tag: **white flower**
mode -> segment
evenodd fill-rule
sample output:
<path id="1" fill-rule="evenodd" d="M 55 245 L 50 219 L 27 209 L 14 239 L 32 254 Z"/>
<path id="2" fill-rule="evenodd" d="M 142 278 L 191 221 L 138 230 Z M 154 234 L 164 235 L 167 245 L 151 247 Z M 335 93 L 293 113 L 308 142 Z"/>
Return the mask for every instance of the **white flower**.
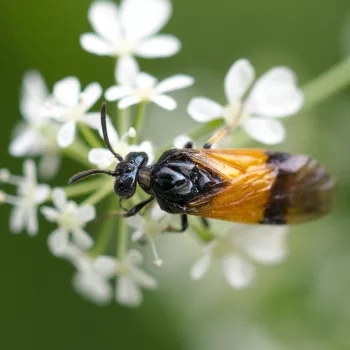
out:
<path id="1" fill-rule="evenodd" d="M 130 128 L 129 132 L 120 137 L 119 136 L 116 130 L 110 121 L 107 121 L 107 129 L 108 135 L 111 145 L 115 152 L 119 154 L 124 158 L 128 153 L 133 152 L 143 152 L 147 153 L 149 158 L 148 163 L 152 163 L 154 159 L 153 148 L 151 142 L 145 141 L 138 145 L 128 145 L 128 137 L 136 137 L 134 128 Z M 97 165 L 101 169 L 107 169 L 112 168 L 114 169 L 118 161 L 112 153 L 108 149 L 102 148 L 96 148 L 89 151 L 89 161 L 93 164 Z"/>
<path id="2" fill-rule="evenodd" d="M 33 236 L 37 234 L 38 230 L 37 207 L 41 204 L 49 197 L 50 189 L 48 185 L 39 185 L 37 184 L 35 163 L 31 160 L 26 160 L 23 165 L 24 177 L 14 176 L 9 173 L 5 168 L 0 171 L 0 181 L 15 185 L 17 186 L 17 196 L 8 195 L 2 192 L 0 197 L 2 202 L 5 202 L 13 205 L 14 207 L 11 213 L 10 220 L 10 230 L 14 233 L 18 233 L 24 229 L 26 229 L 29 235 Z"/>
<path id="3" fill-rule="evenodd" d="M 90 255 L 80 249 L 72 243 L 68 243 L 66 250 L 59 256 L 71 262 L 77 270 L 73 276 L 73 286 L 77 293 L 90 300 L 100 305 L 104 305 L 110 301 L 112 297 L 112 290 L 108 280 L 105 276 L 98 273 L 93 267 L 94 258 Z"/>
<path id="4" fill-rule="evenodd" d="M 158 82 L 156 78 L 146 73 L 139 71 L 138 65 L 130 62 L 124 62 L 122 70 L 116 70 L 116 79 L 120 85 L 116 85 L 111 87 L 106 90 L 105 97 L 108 101 L 120 100 L 117 106 L 121 109 L 124 109 L 130 106 L 143 102 L 153 102 L 164 109 L 173 110 L 177 107 L 176 101 L 165 93 L 185 88 L 190 86 L 194 83 L 194 79 L 192 77 L 185 75 L 175 75 L 160 82 Z"/>
<path id="5" fill-rule="evenodd" d="M 154 240 L 157 236 L 166 232 L 171 224 L 171 217 L 172 216 L 161 210 L 158 204 L 155 204 L 150 211 L 149 216 L 147 217 L 139 215 L 136 215 L 125 219 L 128 226 L 136 230 L 132 233 L 132 241 L 145 241 L 149 243 L 151 247 L 154 258 L 153 263 L 154 266 L 158 267 L 162 266 L 163 262 L 159 257 L 155 245 Z"/>
<path id="6" fill-rule="evenodd" d="M 172 9 L 170 0 L 123 0 L 119 8 L 117 5 L 110 1 L 98 1 L 93 3 L 89 9 L 88 18 L 96 34 L 90 33 L 83 34 L 80 39 L 81 46 L 88 52 L 99 55 L 116 56 L 120 57 L 119 62 L 121 65 L 125 61 L 130 61 L 135 62 L 133 56 L 137 56 L 145 58 L 169 57 L 177 53 L 180 49 L 180 43 L 178 39 L 170 35 L 155 35 L 165 26 L 171 15 Z"/>
<path id="7" fill-rule="evenodd" d="M 234 225 L 232 229 L 223 236 L 216 239 L 205 247 L 203 256 L 194 264 L 191 270 L 191 277 L 195 280 L 199 279 L 205 274 L 213 260 L 219 260 L 226 278 L 231 287 L 237 289 L 245 288 L 251 284 L 255 275 L 255 268 L 247 258 L 256 262 L 264 264 L 273 264 L 281 262 L 286 256 L 285 240 L 288 229 L 284 227 L 268 226 L 255 227 L 251 226 Z M 239 254 L 239 250 L 246 254 L 246 258 Z"/>
<path id="8" fill-rule="evenodd" d="M 180 149 L 184 148 L 184 147 L 187 143 L 192 142 L 193 144 L 193 140 L 187 135 L 183 134 L 176 136 L 173 142 L 174 147 Z"/>
<path id="9" fill-rule="evenodd" d="M 56 208 L 44 207 L 40 210 L 48 221 L 58 223 L 58 228 L 51 233 L 48 238 L 48 245 L 50 250 L 54 255 L 58 256 L 66 254 L 67 247 L 69 246 L 69 233 L 71 233 L 73 241 L 79 248 L 85 250 L 91 248 L 93 244 L 93 240 L 84 229 L 86 223 L 94 219 L 96 215 L 94 206 L 86 205 L 79 207 L 74 201 L 67 201 L 66 194 L 62 189 L 57 188 L 52 191 L 52 199 Z"/>
<path id="10" fill-rule="evenodd" d="M 51 103 L 51 111 L 53 118 L 62 124 L 58 131 L 57 138 L 58 145 L 63 148 L 71 145 L 75 139 L 76 129 L 76 123 L 82 123 L 92 128 L 98 129 L 100 125 L 100 113 L 87 113 L 88 110 L 95 104 L 102 94 L 102 87 L 97 83 L 91 83 L 81 93 L 81 88 L 79 80 L 75 77 L 67 77 L 56 83 L 53 90 L 53 99 Z"/>
<path id="11" fill-rule="evenodd" d="M 227 105 L 223 106 L 213 101 L 203 97 L 193 99 L 188 106 L 188 112 L 193 119 L 199 122 L 208 122 L 215 119 L 224 118 L 228 125 L 233 125 L 240 124 L 250 137 L 260 142 L 268 144 L 276 144 L 282 142 L 285 136 L 285 130 L 283 124 L 275 118 L 290 116 L 300 110 L 303 104 L 303 94 L 297 85 L 297 79 L 294 72 L 286 67 L 276 67 L 271 69 L 258 79 L 244 100 L 244 96 L 253 84 L 255 77 L 255 70 L 247 59 L 240 59 L 232 65 L 225 79 L 225 89 L 226 97 L 228 101 Z"/>
<path id="12" fill-rule="evenodd" d="M 142 263 L 143 259 L 141 253 L 135 250 L 130 250 L 122 261 L 115 260 L 114 258 L 107 256 L 101 256 L 96 258 L 93 263 L 93 267 L 99 274 L 109 278 L 114 276 L 118 276 L 116 284 L 115 297 L 117 302 L 121 304 L 133 307 L 136 307 L 140 305 L 142 301 L 141 287 L 149 289 L 154 289 L 158 286 L 156 280 L 138 267 Z"/>
<path id="13" fill-rule="evenodd" d="M 48 117 L 50 112 L 47 107 L 47 103 L 49 96 L 45 83 L 39 72 L 35 71 L 29 71 L 24 76 L 22 86 L 20 108 L 24 121 L 16 128 L 14 137 L 10 144 L 9 149 L 10 154 L 15 157 L 31 156 L 42 156 L 39 166 L 39 171 L 41 175 L 47 178 L 54 176 L 59 168 L 60 163 L 60 159 L 55 139 L 57 131 L 57 126 Z"/>

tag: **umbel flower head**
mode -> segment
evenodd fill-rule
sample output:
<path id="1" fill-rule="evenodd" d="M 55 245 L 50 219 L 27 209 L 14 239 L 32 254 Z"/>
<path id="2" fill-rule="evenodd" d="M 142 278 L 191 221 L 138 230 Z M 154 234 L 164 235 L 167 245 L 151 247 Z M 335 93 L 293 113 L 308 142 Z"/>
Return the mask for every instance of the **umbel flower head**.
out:
<path id="1" fill-rule="evenodd" d="M 37 207 L 47 199 L 50 193 L 50 189 L 48 185 L 37 185 L 35 162 L 31 160 L 26 160 L 23 165 L 23 170 L 24 176 L 22 177 L 11 175 L 7 169 L 0 169 L 0 181 L 17 186 L 17 197 L 0 192 L 0 202 L 5 202 L 14 206 L 10 218 L 10 230 L 14 233 L 18 233 L 25 229 L 26 229 L 29 235 L 33 236 L 38 233 L 38 228 Z"/>
<path id="2" fill-rule="evenodd" d="M 105 96 L 108 101 L 120 100 L 117 106 L 121 109 L 123 109 L 142 102 L 152 102 L 167 110 L 172 110 L 176 108 L 177 104 L 175 100 L 166 94 L 166 93 L 182 89 L 190 86 L 194 83 L 194 79 L 192 77 L 185 75 L 175 75 L 160 82 L 155 78 L 149 74 L 139 71 L 138 65 L 131 62 L 125 62 L 119 66 L 123 68 L 116 71 L 116 80 L 120 84 L 111 87 L 106 90 Z"/>
<path id="3" fill-rule="evenodd" d="M 69 233 L 71 233 L 73 241 L 80 249 L 85 250 L 91 248 L 93 244 L 93 240 L 84 229 L 86 223 L 92 221 L 96 215 L 94 206 L 88 205 L 78 206 L 74 201 L 68 201 L 65 192 L 61 189 L 57 188 L 52 191 L 52 199 L 56 208 L 44 207 L 40 210 L 48 221 L 57 223 L 59 227 L 51 233 L 48 239 L 48 244 L 51 251 L 54 255 L 60 255 L 64 254 L 69 244 Z"/>
<path id="4" fill-rule="evenodd" d="M 223 106 L 214 101 L 204 97 L 193 98 L 188 107 L 188 113 L 195 120 L 199 122 L 208 122 L 215 119 L 223 118 L 228 125 L 241 125 L 244 130 L 254 139 L 265 144 L 276 144 L 282 142 L 285 136 L 285 130 L 283 125 L 278 119 L 281 117 L 286 117 L 296 113 L 303 106 L 303 94 L 297 85 L 297 78 L 293 71 L 286 67 L 276 67 L 271 69 L 262 76 L 253 84 L 255 77 L 255 72 L 253 67 L 247 59 L 241 59 L 233 64 L 226 76 L 225 81 L 225 92 L 227 100 L 227 104 Z M 246 98 L 243 97 L 247 94 Z"/>
<path id="5" fill-rule="evenodd" d="M 209 268 L 211 263 L 215 261 L 219 261 L 227 281 L 232 288 L 239 289 L 245 288 L 251 284 L 255 275 L 255 270 L 250 260 L 260 263 L 267 264 L 275 264 L 280 262 L 286 257 L 285 239 L 288 231 L 286 227 L 266 226 L 260 226 L 256 227 L 245 225 L 234 225 L 222 236 L 220 236 L 208 244 L 203 249 L 203 255 L 193 266 L 191 270 L 191 277 L 195 280 L 202 278 Z M 245 257 L 240 253 L 244 253 Z"/>
<path id="6" fill-rule="evenodd" d="M 107 278 L 118 277 L 116 281 L 115 298 L 121 304 L 134 307 L 140 305 L 142 301 L 141 287 L 149 289 L 154 289 L 158 286 L 156 280 L 138 267 L 142 264 L 143 258 L 140 252 L 136 250 L 129 250 L 124 259 L 120 261 L 108 256 L 101 256 L 95 259 L 93 266 L 96 271 Z"/>
<path id="7" fill-rule="evenodd" d="M 131 61 L 135 62 L 134 56 L 149 58 L 168 57 L 177 53 L 180 49 L 180 43 L 178 39 L 171 35 L 161 35 L 157 34 L 165 25 L 168 21 L 172 12 L 171 2 L 168 0 L 122 0 L 119 7 L 111 1 L 97 1 L 92 4 L 89 10 L 88 18 L 96 34 L 92 33 L 83 34 L 80 39 L 81 46 L 87 51 L 99 55 L 116 56 L 120 57 L 119 63 L 123 64 L 123 61 Z"/>
<path id="8" fill-rule="evenodd" d="M 60 158 L 58 154 L 58 149 L 55 138 L 57 131 L 57 125 L 52 120 L 48 118 L 50 111 L 47 105 L 49 97 L 48 91 L 43 78 L 39 72 L 35 71 L 29 71 L 24 75 L 22 85 L 21 94 L 20 109 L 24 120 L 16 127 L 13 139 L 10 144 L 9 149 L 9 153 L 15 157 L 31 157 L 42 156 L 41 160 L 39 164 L 39 171 L 42 176 L 49 178 L 55 175 L 60 165 Z"/>

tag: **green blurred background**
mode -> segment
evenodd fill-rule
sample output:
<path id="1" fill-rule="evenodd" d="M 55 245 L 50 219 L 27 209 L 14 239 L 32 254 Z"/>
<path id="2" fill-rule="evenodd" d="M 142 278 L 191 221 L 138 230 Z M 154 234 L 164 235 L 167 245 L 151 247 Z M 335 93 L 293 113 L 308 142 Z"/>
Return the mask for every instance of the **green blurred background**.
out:
<path id="1" fill-rule="evenodd" d="M 338 181 L 338 206 L 332 215 L 320 221 L 292 229 L 288 244 L 290 249 L 288 260 L 280 266 L 259 267 L 257 282 L 247 291 L 233 291 L 214 273 L 198 283 L 191 283 L 187 274 L 192 263 L 198 257 L 199 249 L 189 237 L 170 237 L 165 243 L 163 258 L 170 261 L 159 273 L 160 287 L 155 293 L 146 293 L 143 305 L 134 311 L 114 304 L 102 308 L 85 301 L 73 291 L 70 280 L 73 270 L 71 266 L 51 256 L 46 247 L 46 238 L 51 228 L 42 225 L 40 234 L 34 239 L 25 235 L 13 236 L 8 230 L 9 206 L 1 207 L 0 302 L 0 349 L 143 349 L 253 350 L 296 349 L 301 350 L 350 349 L 350 175 L 349 151 L 350 147 L 350 89 L 342 93 L 288 122 L 288 140 L 278 149 L 309 154 L 321 160 L 334 174 Z M 161 78 L 179 72 L 192 74 L 198 82 L 194 88 L 177 94 L 182 106 L 173 114 L 152 107 L 145 133 L 159 145 L 194 124 L 185 113 L 185 108 L 191 96 L 206 95 L 223 102 L 223 78 L 233 61 L 241 57 L 248 57 L 260 73 L 275 65 L 287 65 L 296 71 L 303 85 L 344 58 L 350 50 L 349 0 L 236 0 L 174 0 L 174 15 L 164 31 L 179 36 L 184 47 L 177 56 L 166 59 L 141 61 L 142 69 Z M 7 151 L 12 129 L 20 117 L 18 105 L 19 88 L 24 71 L 33 68 L 40 70 L 51 87 L 54 82 L 69 75 L 77 75 L 84 85 L 97 80 L 106 88 L 113 83 L 113 63 L 110 58 L 93 56 L 83 51 L 79 45 L 79 35 L 90 30 L 86 15 L 91 0 L 30 1 L 2 1 L 0 9 L 1 43 L 1 124 L 0 133 L 1 167 L 8 167 L 15 173 L 21 173 L 21 160 L 10 158 Z M 80 166 L 66 160 L 54 184 L 61 185 Z"/>

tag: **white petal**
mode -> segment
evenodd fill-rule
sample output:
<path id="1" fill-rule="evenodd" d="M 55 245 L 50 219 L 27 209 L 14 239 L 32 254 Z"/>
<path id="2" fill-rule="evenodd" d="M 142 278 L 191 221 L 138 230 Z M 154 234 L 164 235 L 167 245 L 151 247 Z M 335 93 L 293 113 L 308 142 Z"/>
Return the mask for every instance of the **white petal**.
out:
<path id="1" fill-rule="evenodd" d="M 122 276 L 118 278 L 116 290 L 116 300 L 121 304 L 133 307 L 136 307 L 140 305 L 142 301 L 142 295 L 140 289 L 135 282 L 134 282 L 129 278 L 126 276 Z"/>
<path id="2" fill-rule="evenodd" d="M 80 207 L 79 207 L 77 215 L 82 222 L 88 222 L 96 218 L 96 212 L 95 207 L 94 207 L 91 205 L 85 205 Z"/>
<path id="3" fill-rule="evenodd" d="M 60 103 L 66 106 L 72 107 L 78 105 L 81 89 L 79 80 L 75 77 L 68 77 L 61 80 L 54 85 L 53 92 L 54 96 L 58 101 Z"/>
<path id="4" fill-rule="evenodd" d="M 62 229 L 58 228 L 49 235 L 47 243 L 48 243 L 48 247 L 51 253 L 56 256 L 63 256 L 65 253 L 68 247 L 68 233 Z"/>
<path id="5" fill-rule="evenodd" d="M 123 98 L 119 101 L 118 106 L 121 109 L 125 109 L 133 105 L 137 104 L 141 102 L 141 99 L 139 97 L 135 96 L 128 96 Z"/>
<path id="6" fill-rule="evenodd" d="M 115 101 L 127 96 L 131 94 L 132 90 L 127 86 L 113 86 L 109 88 L 108 88 L 105 93 L 105 97 L 107 101 Z"/>
<path id="7" fill-rule="evenodd" d="M 133 242 L 135 242 L 139 240 L 143 237 L 144 233 L 142 230 L 136 230 L 136 231 L 132 233 L 131 240 Z"/>
<path id="8" fill-rule="evenodd" d="M 97 130 L 100 128 L 101 124 L 101 117 L 99 112 L 92 112 L 84 115 L 83 122 L 90 127 Z"/>
<path id="9" fill-rule="evenodd" d="M 285 130 L 284 126 L 281 122 L 277 120 L 260 117 L 251 117 L 245 121 L 242 125 L 244 129 L 249 135 L 249 136 L 258 141 L 265 144 L 271 145 L 280 143 L 284 140 L 285 136 Z"/>
<path id="10" fill-rule="evenodd" d="M 136 85 L 137 87 L 146 88 L 153 88 L 157 83 L 157 79 L 151 75 L 147 73 L 143 72 L 141 72 L 137 75 L 136 80 Z"/>
<path id="11" fill-rule="evenodd" d="M 50 193 L 50 187 L 47 185 L 38 185 L 35 190 L 34 196 L 35 200 L 36 203 L 39 204 L 43 203 L 48 197 Z"/>
<path id="12" fill-rule="evenodd" d="M 130 249 L 132 250 L 129 250 L 125 259 L 125 261 L 129 264 L 133 266 L 139 265 L 142 263 L 143 259 L 143 257 L 140 251 L 134 249 Z"/>
<path id="13" fill-rule="evenodd" d="M 175 37 L 170 35 L 158 35 L 149 39 L 145 39 L 136 50 L 136 54 L 141 57 L 146 58 L 150 58 L 167 57 L 172 56 L 179 52 L 181 48 L 181 44 L 179 40 Z"/>
<path id="14" fill-rule="evenodd" d="M 40 177 L 44 178 L 45 179 L 52 179 L 57 173 L 60 167 L 61 162 L 61 158 L 56 154 L 44 154 L 40 161 L 39 165 L 39 169 Z"/>
<path id="15" fill-rule="evenodd" d="M 176 100 L 171 97 L 166 95 L 154 95 L 151 99 L 151 101 L 155 103 L 159 106 L 167 110 L 174 110 L 177 106 Z"/>
<path id="16" fill-rule="evenodd" d="M 126 36 L 134 39 L 138 39 L 150 36 L 158 32 L 169 20 L 172 11 L 171 2 L 167 0 L 123 0 L 120 7 L 121 17 Z"/>
<path id="17" fill-rule="evenodd" d="M 80 249 L 85 250 L 91 249 L 94 243 L 93 239 L 89 236 L 87 232 L 82 229 L 74 229 L 72 233 L 72 237 L 74 242 Z"/>
<path id="18" fill-rule="evenodd" d="M 41 208 L 41 212 L 45 217 L 46 220 L 50 222 L 56 222 L 59 217 L 59 213 L 56 209 L 49 207 L 44 206 L 44 207 Z"/>
<path id="19" fill-rule="evenodd" d="M 253 67 L 248 60 L 244 59 L 240 59 L 233 64 L 230 69 L 225 78 L 225 91 L 227 99 L 230 103 L 240 101 L 249 88 L 253 82 L 255 78 L 255 72 Z"/>
<path id="20" fill-rule="evenodd" d="M 57 136 L 57 140 L 58 144 L 61 148 L 65 148 L 69 146 L 74 142 L 76 131 L 76 126 L 75 121 L 71 121 L 62 125 L 59 130 Z"/>
<path id="21" fill-rule="evenodd" d="M 193 98 L 190 102 L 188 106 L 187 112 L 195 121 L 200 122 L 208 122 L 215 119 L 221 118 L 223 115 L 223 107 L 214 101 L 207 98 L 201 97 Z"/>
<path id="22" fill-rule="evenodd" d="M 187 135 L 179 135 L 174 139 L 173 143 L 174 147 L 180 149 L 184 148 L 185 145 L 189 142 L 193 142 L 191 138 Z"/>
<path id="23" fill-rule="evenodd" d="M 132 228 L 136 229 L 140 229 L 145 223 L 145 219 L 140 215 L 136 215 L 131 217 L 125 218 L 126 224 Z"/>
<path id="24" fill-rule="evenodd" d="M 41 136 L 35 129 L 29 128 L 25 128 L 18 133 L 11 142 L 9 148 L 9 153 L 14 157 L 33 156 L 39 155 L 43 150 L 43 141 Z"/>
<path id="25" fill-rule="evenodd" d="M 95 271 L 102 275 L 107 277 L 111 277 L 116 274 L 117 263 L 115 258 L 113 258 L 109 256 L 99 256 L 93 261 L 92 265 Z"/>
<path id="26" fill-rule="evenodd" d="M 120 21 L 117 5 L 110 1 L 96 1 L 89 7 L 88 17 L 91 24 L 96 33 L 100 34 L 103 37 L 114 43 L 118 42 L 120 38 L 121 34 Z"/>
<path id="27" fill-rule="evenodd" d="M 29 235 L 31 236 L 35 236 L 38 232 L 38 224 L 37 211 L 37 207 L 35 206 L 30 206 L 26 209 L 27 223 L 27 230 Z"/>
<path id="28" fill-rule="evenodd" d="M 139 151 L 147 153 L 148 157 L 148 161 L 147 164 L 153 164 L 154 160 L 154 149 L 152 143 L 149 141 L 143 141 L 139 146 Z M 132 148 L 131 146 L 130 148 Z"/>
<path id="29" fill-rule="evenodd" d="M 63 189 L 59 188 L 55 188 L 52 192 L 52 200 L 56 208 L 60 210 L 61 211 L 66 208 L 67 202 L 67 198 L 65 193 Z"/>
<path id="30" fill-rule="evenodd" d="M 83 49 L 87 51 L 88 52 L 101 56 L 114 56 L 117 54 L 117 50 L 115 46 L 116 45 L 111 44 L 95 35 L 95 34 L 90 33 L 86 33 L 80 36 L 80 43 Z"/>
<path id="31" fill-rule="evenodd" d="M 109 168 L 113 162 L 113 157 L 112 159 L 111 154 L 108 150 L 100 148 L 95 148 L 97 149 L 92 149 L 89 153 L 88 157 L 89 161 L 93 164 L 95 164 L 100 168 L 102 168 L 101 166 L 103 163 L 104 167 L 103 168 Z"/>
<path id="32" fill-rule="evenodd" d="M 285 227 L 268 226 L 251 227 L 241 234 L 240 235 L 238 230 L 234 235 L 234 242 L 253 259 L 259 262 L 269 264 L 281 262 L 286 256 L 287 251 L 286 248 L 286 237 L 289 230 Z"/>
<path id="33" fill-rule="evenodd" d="M 134 57 L 130 56 L 123 56 L 118 59 L 115 70 L 115 79 L 118 84 L 127 86 L 131 86 L 135 85 L 137 76 L 139 73 L 139 67 L 137 62 Z"/>
<path id="34" fill-rule="evenodd" d="M 17 233 L 21 232 L 24 228 L 26 215 L 26 208 L 20 205 L 18 205 L 13 208 L 10 215 L 10 222 L 9 220 L 10 225 L 10 229 L 13 233 Z"/>
<path id="35" fill-rule="evenodd" d="M 35 71 L 29 71 L 25 73 L 23 78 L 21 94 L 21 102 L 20 104 L 21 112 L 26 120 L 27 119 L 30 122 L 37 121 L 41 118 L 46 109 L 44 105 L 48 95 L 48 93 L 45 82 L 43 78 L 39 72 Z"/>
<path id="36" fill-rule="evenodd" d="M 133 268 L 131 271 L 131 273 L 137 283 L 144 288 L 153 289 L 157 288 L 157 281 L 151 276 L 142 270 L 138 268 Z"/>
<path id="37" fill-rule="evenodd" d="M 255 274 L 254 271 L 254 267 L 248 262 L 239 256 L 237 255 L 231 255 L 233 256 L 223 259 L 222 260 L 222 264 L 225 275 L 228 282 L 232 287 L 236 289 L 240 289 L 245 288 L 249 286 L 253 280 Z"/>
<path id="38" fill-rule="evenodd" d="M 261 77 L 256 83 L 247 102 L 248 113 L 268 117 L 282 117 L 294 114 L 302 107 L 304 100 L 303 94 L 297 85 L 297 79 L 294 72 L 285 67 L 278 67 L 270 70 Z"/>
<path id="39" fill-rule="evenodd" d="M 103 278 L 93 271 L 89 270 L 89 271 L 80 272 L 76 273 L 73 277 L 73 286 L 76 291 L 88 299 L 100 305 L 105 305 L 110 301 L 112 294 L 111 288 L 108 282 Z"/>
<path id="40" fill-rule="evenodd" d="M 211 262 L 210 254 L 203 254 L 203 255 L 192 267 L 190 271 L 190 275 L 193 280 L 197 280 L 201 279 L 208 270 Z"/>
<path id="41" fill-rule="evenodd" d="M 87 85 L 80 97 L 81 97 L 82 103 L 83 106 L 85 111 L 89 110 L 98 100 L 101 97 L 102 93 L 102 88 L 100 84 L 98 83 L 92 83 L 88 85 Z"/>
<path id="42" fill-rule="evenodd" d="M 178 90 L 181 89 L 188 87 L 194 84 L 194 80 L 192 77 L 185 75 L 177 75 L 170 77 L 162 81 L 157 85 L 155 89 L 157 93 L 161 93 Z"/>

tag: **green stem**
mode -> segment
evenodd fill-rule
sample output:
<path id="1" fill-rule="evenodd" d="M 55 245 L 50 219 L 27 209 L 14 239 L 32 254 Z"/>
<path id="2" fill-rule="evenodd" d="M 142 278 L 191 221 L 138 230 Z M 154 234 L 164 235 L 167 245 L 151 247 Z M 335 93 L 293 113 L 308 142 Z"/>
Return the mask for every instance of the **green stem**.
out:
<path id="1" fill-rule="evenodd" d="M 214 240 L 215 238 L 215 236 L 210 229 L 203 226 L 204 225 L 197 224 L 199 225 L 191 225 L 191 227 L 197 236 L 202 242 L 207 243 L 208 243 Z"/>
<path id="2" fill-rule="evenodd" d="M 129 109 L 125 109 L 121 110 L 117 107 L 116 116 L 116 127 L 119 137 L 122 137 L 128 130 L 129 122 L 128 124 L 129 116 Z"/>
<path id="3" fill-rule="evenodd" d="M 337 93 L 349 85 L 350 79 L 350 56 L 338 63 L 327 71 L 323 73 L 304 86 L 303 90 L 305 94 L 305 100 L 304 109 L 313 107 Z"/>
<path id="4" fill-rule="evenodd" d="M 76 140 L 70 147 L 61 149 L 61 153 L 66 156 L 80 163 L 85 166 L 90 167 L 92 166 L 88 160 L 88 149 L 78 140 Z"/>
<path id="5" fill-rule="evenodd" d="M 141 137 L 141 133 L 142 129 L 143 121 L 145 113 L 146 106 L 146 102 L 143 102 L 139 103 L 135 117 L 132 125 L 136 132 L 136 136 L 133 140 L 134 143 L 139 143 Z"/>
<path id="6" fill-rule="evenodd" d="M 99 139 L 93 131 L 83 123 L 79 123 L 79 128 L 85 140 L 89 145 L 92 148 L 98 148 L 102 147 L 102 145 Z"/>
<path id="7" fill-rule="evenodd" d="M 115 230 L 116 222 L 116 217 L 111 217 L 107 219 L 107 220 L 104 224 L 103 228 L 99 231 L 98 237 L 96 241 L 96 243 L 91 253 L 92 256 L 95 257 L 102 254 L 105 254 L 108 247 L 108 242 L 109 244 L 114 228 Z M 114 211 L 116 207 L 116 202 L 115 197 L 113 194 L 110 199 L 110 203 L 108 206 L 107 212 L 112 211 Z"/>
<path id="8" fill-rule="evenodd" d="M 119 261 L 122 261 L 125 257 L 127 251 L 128 241 L 128 231 L 125 222 L 124 218 L 120 217 L 119 219 L 118 217 L 118 228 L 117 235 L 118 233 L 116 252 L 116 256 Z"/>
<path id="9" fill-rule="evenodd" d="M 113 185 L 111 181 L 107 180 L 107 182 L 105 179 L 105 184 L 101 187 L 89 197 L 84 201 L 83 200 L 82 205 L 95 205 L 113 191 Z"/>
<path id="10" fill-rule="evenodd" d="M 81 183 L 71 185 L 64 187 L 63 188 L 68 198 L 70 198 L 86 194 L 91 192 L 99 188 L 105 183 L 105 179 L 99 179 L 97 180 L 92 180 Z"/>

